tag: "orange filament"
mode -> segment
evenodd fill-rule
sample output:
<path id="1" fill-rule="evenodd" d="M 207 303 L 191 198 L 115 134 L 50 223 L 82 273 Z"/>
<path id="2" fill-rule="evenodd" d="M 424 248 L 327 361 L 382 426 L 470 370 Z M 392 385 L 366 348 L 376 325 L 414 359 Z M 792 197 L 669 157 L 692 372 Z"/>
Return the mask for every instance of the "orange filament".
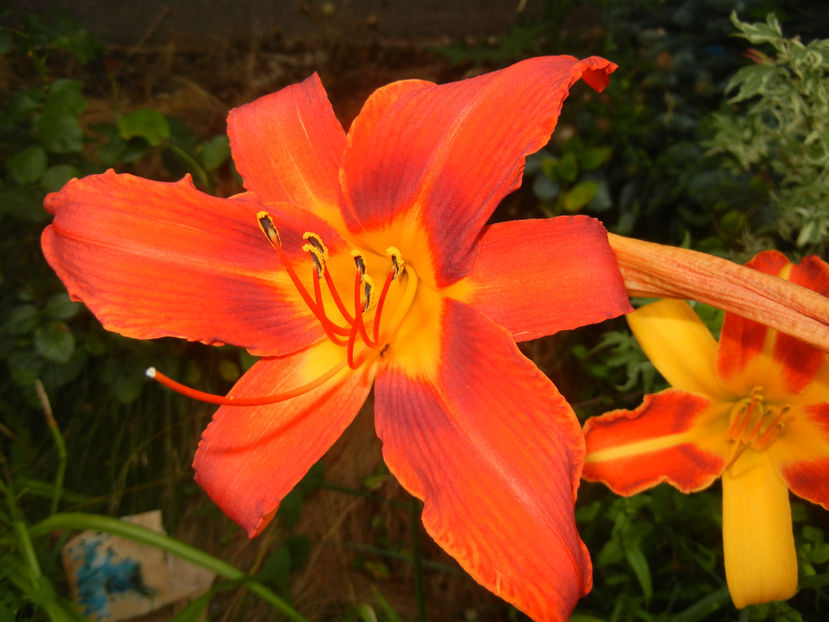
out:
<path id="1" fill-rule="evenodd" d="M 153 366 L 146 370 L 146 375 L 163 385 L 183 395 L 204 402 L 219 405 L 252 406 L 266 405 L 281 402 L 303 394 L 325 383 L 345 367 L 345 362 L 341 362 L 310 382 L 290 390 L 272 395 L 257 397 L 238 397 L 213 394 L 197 390 L 182 384 L 157 371 Z"/>
<path id="2" fill-rule="evenodd" d="M 373 324 L 372 341 L 376 344 L 379 340 L 380 319 L 384 305 L 391 283 L 396 277 L 398 272 L 396 266 L 395 269 L 389 271 L 386 278 L 380 295 L 378 301 Z"/>
<path id="3" fill-rule="evenodd" d="M 269 214 L 263 211 L 257 214 L 260 227 L 272 247 L 276 251 L 285 270 L 307 307 L 320 323 L 327 338 L 336 345 L 346 348 L 346 365 L 355 370 L 362 362 L 355 359 L 355 350 L 359 340 L 372 351 L 380 347 L 381 316 L 392 284 L 404 270 L 402 256 L 396 248 L 390 247 L 387 251 L 392 264 L 375 305 L 373 282 L 367 272 L 366 259 L 359 250 L 352 250 L 351 254 L 356 266 L 353 288 L 352 311 L 340 295 L 333 276 L 328 268 L 328 252 L 320 237 L 307 231 L 303 236 L 307 243 L 302 247 L 311 257 L 314 267 L 313 294 L 305 287 L 282 247 L 281 238 Z M 326 311 L 322 281 L 323 279 L 340 316 L 345 321 L 345 326 L 331 319 Z M 412 274 L 403 297 L 405 309 L 398 309 L 393 324 L 397 326 L 412 300 L 417 281 L 412 281 Z M 376 307 L 371 328 L 367 327 L 364 316 L 373 306 Z"/>
<path id="4" fill-rule="evenodd" d="M 751 392 L 750 397 L 739 401 L 732 410 L 733 419 L 726 434 L 727 439 L 735 444 L 726 462 L 724 470 L 730 468 L 748 447 L 756 451 L 761 451 L 765 449 L 776 439 L 783 429 L 783 419 L 789 410 L 789 406 L 780 407 L 767 405 L 764 401 L 763 391 L 762 387 L 755 387 Z"/>

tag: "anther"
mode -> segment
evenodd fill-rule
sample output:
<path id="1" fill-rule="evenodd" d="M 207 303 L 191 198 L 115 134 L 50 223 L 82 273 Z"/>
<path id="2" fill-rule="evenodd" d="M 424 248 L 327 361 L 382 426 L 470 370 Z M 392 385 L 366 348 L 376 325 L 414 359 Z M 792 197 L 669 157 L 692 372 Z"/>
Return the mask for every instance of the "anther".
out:
<path id="1" fill-rule="evenodd" d="M 373 282 L 370 276 L 366 275 L 363 278 L 364 286 L 364 290 L 365 302 L 362 309 L 362 313 L 365 313 L 370 307 L 372 302 Z"/>
<path id="2" fill-rule="evenodd" d="M 281 247 L 281 239 L 272 219 L 268 213 L 264 211 L 257 212 L 258 223 L 266 238 L 273 248 Z"/>
<path id="3" fill-rule="evenodd" d="M 390 256 L 393 266 L 393 271 L 392 280 L 397 278 L 405 262 L 404 261 L 402 255 L 399 250 L 395 247 L 390 247 L 386 249 L 386 253 Z"/>
<path id="4" fill-rule="evenodd" d="M 314 245 L 310 243 L 303 245 L 302 250 L 310 255 L 314 264 L 317 276 L 318 279 L 322 279 L 325 263 L 325 259 L 324 252 Z"/>
<path id="5" fill-rule="evenodd" d="M 328 251 L 321 238 L 316 234 L 312 232 L 305 232 L 303 235 L 303 239 L 307 241 L 312 246 L 321 254 L 322 263 L 326 263 L 329 259 Z"/>
<path id="6" fill-rule="evenodd" d="M 358 250 L 355 249 L 351 251 L 351 255 L 359 272 L 361 276 L 361 281 L 362 283 L 362 278 L 366 273 L 366 265 L 364 257 L 362 253 Z"/>

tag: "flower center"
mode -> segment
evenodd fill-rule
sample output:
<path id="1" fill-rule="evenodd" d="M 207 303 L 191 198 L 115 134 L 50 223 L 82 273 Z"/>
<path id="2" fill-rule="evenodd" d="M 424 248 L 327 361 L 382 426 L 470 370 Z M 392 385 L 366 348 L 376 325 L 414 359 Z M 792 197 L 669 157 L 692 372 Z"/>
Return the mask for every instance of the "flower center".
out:
<path id="1" fill-rule="evenodd" d="M 732 408 L 729 415 L 729 427 L 727 433 L 727 439 L 733 446 L 724 470 L 730 468 L 747 447 L 757 451 L 762 451 L 769 447 L 782 433 L 785 425 L 785 418 L 790 409 L 789 405 L 776 405 L 768 403 L 764 398 L 764 389 L 758 386 L 753 388 L 749 396 L 738 401 Z"/>
<path id="2" fill-rule="evenodd" d="M 301 249 L 308 254 L 313 268 L 310 287 L 306 287 L 283 248 L 279 234 L 269 214 L 263 211 L 257 214 L 258 223 L 266 238 L 279 257 L 287 274 L 306 306 L 319 321 L 326 336 L 332 343 L 345 349 L 343 360 L 306 384 L 277 394 L 257 397 L 222 396 L 203 392 L 178 383 L 151 367 L 146 372 L 148 376 L 171 389 L 198 400 L 221 405 L 252 406 L 281 402 L 305 393 L 326 383 L 346 367 L 357 369 L 373 356 L 383 356 L 392 336 L 396 332 L 413 303 L 418 286 L 418 277 L 413 268 L 404 262 L 402 255 L 395 247 L 389 247 L 386 252 L 389 262 L 382 287 L 378 289 L 368 271 L 366 256 L 359 250 L 351 250 L 352 272 L 342 265 L 338 265 L 335 271 L 338 278 L 331 272 L 329 253 L 320 236 L 310 232 L 303 235 L 305 243 Z M 344 284 L 347 296 L 343 296 L 340 290 Z M 387 307 L 391 312 L 383 315 Z"/>
<path id="3" fill-rule="evenodd" d="M 389 247 L 386 252 L 389 261 L 382 287 L 378 288 L 369 273 L 366 254 L 359 250 L 351 250 L 353 266 L 349 275 L 347 266 L 339 266 L 332 272 L 328 250 L 318 234 L 307 232 L 302 236 L 306 243 L 301 249 L 309 255 L 313 268 L 310 286 L 306 286 L 283 249 L 279 235 L 271 218 L 265 211 L 257 215 L 260 227 L 271 245 L 278 254 L 285 270 L 306 306 L 319 321 L 328 339 L 335 344 L 344 348 L 346 363 L 352 369 L 358 368 L 374 353 L 383 354 L 389 339 L 397 329 L 411 306 L 418 286 L 417 275 L 395 247 Z M 390 298 L 395 299 L 391 306 L 391 318 L 387 320 L 384 314 Z"/>

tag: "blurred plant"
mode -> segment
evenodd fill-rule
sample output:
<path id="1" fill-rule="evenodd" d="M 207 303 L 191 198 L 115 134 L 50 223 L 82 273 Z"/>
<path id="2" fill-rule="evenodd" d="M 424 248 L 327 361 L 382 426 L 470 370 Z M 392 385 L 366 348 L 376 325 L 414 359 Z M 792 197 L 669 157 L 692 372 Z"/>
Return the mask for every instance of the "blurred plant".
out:
<path id="1" fill-rule="evenodd" d="M 733 171 L 750 173 L 756 182 L 769 187 L 773 213 L 759 216 L 736 211 L 732 213 L 740 228 L 747 227 L 755 234 L 769 234 L 775 238 L 794 242 L 800 253 L 821 253 L 826 251 L 829 238 L 829 130 L 825 122 L 829 114 L 829 39 L 817 39 L 805 44 L 797 37 L 784 39 L 778 18 L 771 12 L 764 22 L 751 23 L 741 22 L 733 12 L 730 18 L 740 36 L 753 44 L 770 46 L 774 51 L 771 56 L 752 48 L 745 54 L 755 63 L 739 70 L 729 81 L 726 92 L 737 92 L 729 100 L 730 110 L 713 115 L 714 136 L 707 144 L 710 154 L 723 154 L 725 167 Z"/>
<path id="2" fill-rule="evenodd" d="M 558 158 L 548 149 L 544 149 L 529 157 L 525 169 L 525 176 L 534 177 L 532 185 L 533 194 L 539 199 L 542 211 L 548 216 L 576 213 L 586 209 L 595 212 L 607 211 L 611 206 L 607 182 L 602 168 L 609 160 L 612 154 L 611 148 L 604 146 L 586 146 L 582 138 L 574 135 L 561 146 L 561 154 Z"/>
<path id="3" fill-rule="evenodd" d="M 67 13 L 54 10 L 48 19 L 27 15 L 19 28 L 0 27 L 0 52 L 7 74 L 0 109 L 0 153 L 5 163 L 0 183 L 0 357 L 4 369 L 0 410 L 0 492 L 7 508 L 0 513 L 0 619 L 44 619 L 36 610 L 56 621 L 81 619 L 69 603 L 58 596 L 63 589 L 59 555 L 61 540 L 42 538 L 57 529 L 107 528 L 106 517 L 86 514 L 76 520 L 59 512 L 67 505 L 118 512 L 126 497 L 130 511 L 143 504 L 134 486 L 157 505 L 161 496 L 167 518 L 174 521 L 178 513 L 175 485 L 183 477 L 174 447 L 183 442 L 182 420 L 167 397 L 136 402 L 145 383 L 141 369 L 150 362 L 169 361 L 170 345 L 140 344 L 106 333 L 77 302 L 72 302 L 40 254 L 39 241 L 42 224 L 48 217 L 42 206 L 45 193 L 58 190 L 68 179 L 114 166 L 126 170 L 143 159 L 158 155 L 173 177 L 190 171 L 201 186 L 210 189 L 210 176 L 227 158 L 229 151 L 225 136 L 202 141 L 176 119 L 153 109 L 114 115 L 112 122 L 90 127 L 84 115 L 88 104 L 81 81 L 57 76 L 77 74 L 98 58 L 102 47 L 95 37 Z M 212 357 L 221 377 L 234 380 L 243 364 L 235 350 L 223 349 Z M 171 538 L 157 544 L 163 548 L 169 545 L 208 564 L 224 564 Z M 52 413 L 51 398 L 67 433 L 66 442 Z M 246 575 L 225 565 L 225 576 L 237 581 Z M 42 516 L 49 517 L 32 527 L 31 522 Z M 52 482 L 45 474 L 52 470 L 56 474 Z"/>

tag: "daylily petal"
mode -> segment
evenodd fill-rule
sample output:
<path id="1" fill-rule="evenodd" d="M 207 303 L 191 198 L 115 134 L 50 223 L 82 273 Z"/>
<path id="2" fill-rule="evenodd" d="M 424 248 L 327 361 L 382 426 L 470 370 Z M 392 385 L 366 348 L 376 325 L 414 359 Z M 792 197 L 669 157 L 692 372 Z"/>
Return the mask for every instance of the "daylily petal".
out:
<path id="1" fill-rule="evenodd" d="M 629 326 L 649 359 L 672 387 L 717 399 L 724 398 L 725 394 L 715 371 L 717 344 L 711 334 L 696 314 L 686 302 L 673 299 L 664 299 L 644 306 L 626 316 Z"/>
<path id="2" fill-rule="evenodd" d="M 442 324 L 441 362 L 433 377 L 410 376 L 405 367 L 391 363 L 378 374 L 375 392 L 376 423 L 387 465 L 406 489 L 424 501 L 423 521 L 427 531 L 477 581 L 537 620 L 565 620 L 578 599 L 591 588 L 590 560 L 576 529 L 573 510 L 583 448 L 579 427 L 570 407 L 544 375 L 519 352 L 508 332 L 466 305 L 449 300 L 437 318 Z"/>
<path id="3" fill-rule="evenodd" d="M 204 432 L 193 462 L 196 481 L 228 516 L 246 529 L 250 537 L 258 535 L 273 517 L 282 499 L 336 440 L 355 416 L 369 393 L 372 377 L 369 370 L 363 369 L 355 371 L 345 368 L 326 383 L 290 400 L 263 406 L 221 406 Z M 289 357 L 262 359 L 240 378 L 228 395 L 238 397 L 255 397 L 287 391 L 311 382 L 343 360 L 342 349 L 327 341 Z"/>
<path id="4" fill-rule="evenodd" d="M 564 216 L 543 220 L 527 220 L 499 223 L 486 227 L 476 249 L 476 256 L 468 280 L 473 288 L 469 303 L 512 332 L 514 340 L 521 341 L 532 339 L 604 320 L 632 310 L 612 251 L 608 245 L 606 231 L 599 221 L 585 216 Z"/>
<path id="5" fill-rule="evenodd" d="M 805 406 L 792 407 L 791 415 L 787 419 L 781 435 L 767 451 L 791 491 L 801 497 L 829 509 L 829 392 L 824 397 L 826 402 Z"/>
<path id="6" fill-rule="evenodd" d="M 693 492 L 707 487 L 719 476 L 724 465 L 725 445 L 725 430 L 728 405 L 713 402 L 701 396 L 670 389 L 657 394 L 646 395 L 642 404 L 633 411 L 619 409 L 587 420 L 584 428 L 587 450 L 583 474 L 583 478 L 590 481 L 601 481 L 618 494 L 626 496 L 632 495 L 666 481 L 683 492 Z"/>
<path id="7" fill-rule="evenodd" d="M 264 202 L 287 201 L 300 209 L 307 210 L 334 224 L 341 222 L 338 205 L 339 187 L 339 167 L 345 144 L 345 134 L 335 115 L 317 73 L 304 80 L 230 111 L 228 118 L 228 131 L 234 161 L 247 189 L 254 191 Z"/>
<path id="8" fill-rule="evenodd" d="M 43 232 L 42 245 L 46 259 L 64 283 L 73 298 L 82 300 L 108 329 L 138 339 L 172 336 L 212 343 L 231 343 L 264 354 L 288 353 L 307 346 L 323 336 L 316 319 L 309 313 L 284 273 L 279 260 L 259 229 L 256 214 L 262 206 L 248 198 L 220 199 L 197 191 L 188 177 L 176 183 L 155 182 L 111 172 L 70 181 L 61 191 L 48 195 L 44 205 L 56 218 Z M 313 217 L 289 220 L 275 205 L 272 210 L 287 245 L 301 247 L 301 235 Z M 337 237 L 325 224 L 319 223 L 332 236 Z"/>
<path id="9" fill-rule="evenodd" d="M 722 378 L 737 392 L 745 392 L 760 378 L 769 379 L 766 383 L 772 395 L 782 395 L 802 392 L 827 359 L 826 353 L 794 337 L 773 331 L 762 324 L 732 313 L 726 313 L 719 343 L 718 370 Z M 826 295 L 829 290 L 829 266 L 816 257 L 808 257 L 799 265 L 792 265 L 782 253 L 773 250 L 760 253 L 748 262 L 746 266 L 767 274 L 786 278 L 797 284 Z"/>
<path id="10" fill-rule="evenodd" d="M 726 578 L 732 599 L 736 607 L 741 608 L 749 605 L 790 598 L 795 593 L 797 586 L 797 558 L 794 544 L 789 497 L 786 485 L 764 453 L 748 450 L 723 475 L 723 541 Z"/>
<path id="11" fill-rule="evenodd" d="M 785 384 L 789 393 L 798 393 L 811 383 L 819 369 L 826 364 L 829 355 L 825 352 L 789 335 L 778 333 L 774 348 L 774 359 L 782 365 Z M 829 265 L 816 256 L 808 256 L 798 264 L 792 265 L 788 277 L 790 281 L 829 297 Z"/>
<path id="12" fill-rule="evenodd" d="M 350 129 L 343 164 L 346 222 L 352 232 L 401 226 L 400 220 L 416 220 L 428 237 L 438 284 L 444 285 L 460 278 L 467 268 L 464 261 L 487 219 L 504 196 L 520 185 L 525 157 L 546 144 L 554 128 L 563 102 L 573 84 L 581 78 L 600 91 L 617 65 L 595 56 L 581 61 L 569 56 L 531 58 L 500 70 L 462 81 L 440 85 L 412 81 L 380 89 L 372 95 Z M 411 253 L 401 247 L 404 256 Z"/>

